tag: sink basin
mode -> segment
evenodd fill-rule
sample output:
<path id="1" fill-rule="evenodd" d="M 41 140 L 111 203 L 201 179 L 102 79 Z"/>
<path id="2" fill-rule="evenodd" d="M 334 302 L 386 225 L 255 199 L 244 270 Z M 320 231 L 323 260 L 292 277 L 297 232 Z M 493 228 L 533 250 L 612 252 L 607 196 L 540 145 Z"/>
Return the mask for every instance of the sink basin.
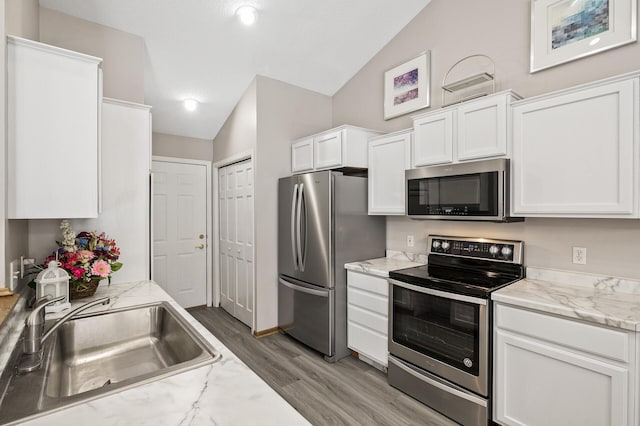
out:
<path id="1" fill-rule="evenodd" d="M 79 316 L 62 325 L 43 345 L 43 365 L 39 370 L 23 375 L 16 374 L 12 364 L 8 364 L 0 380 L 0 424 L 44 413 L 82 402 L 215 362 L 220 356 L 171 305 L 164 302 Z M 20 340 L 9 362 L 16 363 L 22 351 Z"/>

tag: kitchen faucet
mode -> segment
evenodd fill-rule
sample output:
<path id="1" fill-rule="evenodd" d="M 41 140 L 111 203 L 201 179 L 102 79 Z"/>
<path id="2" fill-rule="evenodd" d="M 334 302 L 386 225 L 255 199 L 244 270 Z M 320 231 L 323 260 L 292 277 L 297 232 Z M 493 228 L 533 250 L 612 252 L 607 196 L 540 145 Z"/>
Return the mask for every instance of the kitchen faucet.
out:
<path id="1" fill-rule="evenodd" d="M 60 296 L 52 299 L 48 294 L 36 301 L 34 309 L 29 315 L 25 321 L 25 329 L 23 347 L 23 355 L 18 366 L 18 373 L 28 373 L 40 367 L 42 360 L 42 343 L 55 331 L 62 325 L 79 313 L 91 307 L 101 304 L 105 305 L 110 302 L 110 297 L 104 297 L 77 307 L 63 317 L 56 321 L 46 333 L 44 331 L 44 309 L 47 305 L 64 300 L 65 296 Z"/>

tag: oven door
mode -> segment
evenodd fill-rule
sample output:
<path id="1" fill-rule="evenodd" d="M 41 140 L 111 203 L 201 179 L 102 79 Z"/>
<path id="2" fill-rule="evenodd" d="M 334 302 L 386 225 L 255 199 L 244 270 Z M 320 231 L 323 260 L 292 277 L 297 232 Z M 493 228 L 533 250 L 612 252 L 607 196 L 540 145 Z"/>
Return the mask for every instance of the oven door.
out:
<path id="1" fill-rule="evenodd" d="M 478 394 L 488 397 L 488 332 L 489 324 L 487 300 L 418 286 L 395 280 L 389 278 L 389 353 Z"/>

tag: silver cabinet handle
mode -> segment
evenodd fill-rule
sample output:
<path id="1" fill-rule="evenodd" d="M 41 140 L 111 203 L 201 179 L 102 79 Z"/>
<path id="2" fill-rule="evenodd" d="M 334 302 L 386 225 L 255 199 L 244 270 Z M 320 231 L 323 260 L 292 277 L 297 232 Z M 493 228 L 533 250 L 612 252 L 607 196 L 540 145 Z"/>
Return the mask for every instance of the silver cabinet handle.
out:
<path id="1" fill-rule="evenodd" d="M 296 201 L 298 190 L 298 184 L 295 184 L 293 190 L 291 208 L 291 245 L 293 262 L 294 266 L 294 270 L 298 271 L 298 264 L 296 252 L 295 237 L 295 211 Z"/>

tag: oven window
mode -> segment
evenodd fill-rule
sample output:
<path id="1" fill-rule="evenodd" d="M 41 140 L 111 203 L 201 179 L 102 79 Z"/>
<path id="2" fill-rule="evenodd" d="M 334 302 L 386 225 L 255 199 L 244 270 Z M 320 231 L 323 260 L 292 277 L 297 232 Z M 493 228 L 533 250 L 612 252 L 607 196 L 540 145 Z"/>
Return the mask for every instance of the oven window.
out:
<path id="1" fill-rule="evenodd" d="M 408 204 L 410 214 L 429 215 L 457 215 L 480 216 L 498 216 L 498 171 L 472 174 L 431 178 L 413 179 L 408 181 Z"/>
<path id="2" fill-rule="evenodd" d="M 394 342 L 476 376 L 479 376 L 479 305 L 471 303 L 448 299 L 393 286 L 393 324 L 392 329 Z"/>

